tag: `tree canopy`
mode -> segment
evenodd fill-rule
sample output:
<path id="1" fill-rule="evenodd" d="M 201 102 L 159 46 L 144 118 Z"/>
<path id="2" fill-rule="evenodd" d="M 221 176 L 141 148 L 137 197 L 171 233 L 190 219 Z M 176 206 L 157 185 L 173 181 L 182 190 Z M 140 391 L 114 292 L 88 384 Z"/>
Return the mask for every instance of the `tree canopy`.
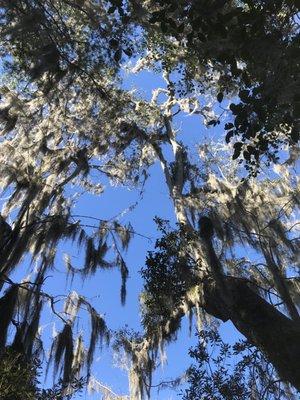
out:
<path id="1" fill-rule="evenodd" d="M 298 7 L 295 1 L 178 1 L 14 0 L 0 1 L 1 99 L 0 107 L 1 149 L 0 183 L 3 196 L 0 224 L 0 259 L 2 296 L 0 302 L 0 357 L 5 357 L 8 347 L 30 361 L 42 352 L 44 339 L 39 326 L 47 301 L 61 328 L 54 337 L 48 361 L 60 375 L 63 393 L 69 396 L 73 381 L 86 373 L 90 379 L 95 347 L 112 339 L 117 350 L 126 352 L 130 359 L 130 397 L 137 400 L 150 395 L 151 375 L 157 364 L 159 350 L 175 339 L 184 315 L 195 316 L 200 334 L 216 320 L 230 321 L 255 349 L 266 364 L 274 367 L 264 390 L 271 395 L 293 398 L 293 387 L 300 391 L 299 248 L 299 147 L 299 26 Z M 109 185 L 127 187 L 143 193 L 154 164 L 159 164 L 177 223 L 176 227 L 159 218 L 160 209 L 156 210 L 159 235 L 155 249 L 150 249 L 141 273 L 145 283 L 141 297 L 142 333 L 111 332 L 103 316 L 84 295 L 72 290 L 61 299 L 45 291 L 46 282 L 56 270 L 65 243 L 79 250 L 82 266 L 75 267 L 70 256 L 65 254 L 66 276 L 87 278 L 109 268 L 118 268 L 121 275 L 120 301 L 124 305 L 130 265 L 126 265 L 126 249 L 134 244 L 135 224 L 123 224 L 120 218 L 105 219 L 98 215 L 76 216 L 74 208 L 87 194 L 99 198 Z M 136 90 L 126 89 L 126 72 L 132 74 L 148 71 L 161 77 L 163 84 L 147 96 Z M 191 145 L 177 122 L 185 116 L 198 119 L 200 128 L 220 135 L 215 142 L 203 134 Z M 194 369 L 190 375 L 200 386 L 187 391 L 184 398 L 197 398 L 190 393 L 210 393 L 205 384 L 208 378 Z M 79 315 L 83 310 L 90 316 L 90 336 L 88 341 L 76 328 Z M 250 382 L 240 368 L 232 382 L 239 376 Z M 272 379 L 286 385 L 278 388 Z M 252 392 L 258 400 L 261 392 Z"/>

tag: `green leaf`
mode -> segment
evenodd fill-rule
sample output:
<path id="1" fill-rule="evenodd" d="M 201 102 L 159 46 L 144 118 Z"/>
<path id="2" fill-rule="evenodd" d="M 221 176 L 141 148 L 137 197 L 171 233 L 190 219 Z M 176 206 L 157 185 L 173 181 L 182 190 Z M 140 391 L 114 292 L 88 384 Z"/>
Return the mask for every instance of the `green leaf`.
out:
<path id="1" fill-rule="evenodd" d="M 127 48 L 123 50 L 125 54 L 129 57 L 131 57 L 133 55 L 133 51 L 129 48 Z"/>
<path id="2" fill-rule="evenodd" d="M 225 137 L 225 142 L 228 144 L 229 143 L 231 138 L 234 136 L 234 132 L 236 131 L 232 130 L 228 132 Z"/>
<path id="3" fill-rule="evenodd" d="M 233 160 L 237 159 L 240 156 L 242 147 L 244 145 L 240 142 L 238 142 L 234 144 L 234 153 L 232 157 Z"/>
<path id="4" fill-rule="evenodd" d="M 238 114 L 239 110 L 240 107 L 238 107 L 240 106 L 233 103 L 231 103 L 229 107 L 233 114 L 236 115 Z"/>
<path id="5" fill-rule="evenodd" d="M 115 52 L 114 57 L 114 59 L 117 63 L 120 62 L 122 55 L 122 49 L 120 48 Z"/>
<path id="6" fill-rule="evenodd" d="M 249 90 L 242 90 L 239 92 L 239 96 L 241 100 L 245 103 L 248 103 L 250 98 L 249 97 Z"/>
<path id="7" fill-rule="evenodd" d="M 116 50 L 118 48 L 119 44 L 118 40 L 117 40 L 113 38 L 109 41 L 109 43 L 110 47 Z"/>
<path id="8" fill-rule="evenodd" d="M 244 159 L 248 161 L 250 161 L 251 156 L 249 152 L 248 151 L 244 151 L 243 154 Z"/>
<path id="9" fill-rule="evenodd" d="M 228 130 L 234 128 L 234 124 L 232 123 L 226 123 L 225 126 L 225 130 Z"/>
<path id="10" fill-rule="evenodd" d="M 221 103 L 223 99 L 224 96 L 222 92 L 220 92 L 219 94 L 218 92 L 217 99 L 220 104 Z"/>

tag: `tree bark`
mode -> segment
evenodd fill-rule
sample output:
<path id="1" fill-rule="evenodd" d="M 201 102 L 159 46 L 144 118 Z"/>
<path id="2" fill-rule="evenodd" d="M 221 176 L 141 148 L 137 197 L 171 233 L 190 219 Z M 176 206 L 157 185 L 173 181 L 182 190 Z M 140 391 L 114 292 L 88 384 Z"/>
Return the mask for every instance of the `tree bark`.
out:
<path id="1" fill-rule="evenodd" d="M 214 280 L 207 278 L 204 283 L 204 309 L 210 314 L 224 321 L 231 320 L 235 326 L 252 344 L 263 352 L 276 369 L 281 379 L 288 382 L 300 391 L 300 325 L 298 321 L 293 321 L 280 312 L 265 300 L 250 287 L 248 282 L 243 279 L 225 276 L 224 281 L 231 296 L 230 304 L 226 304 L 220 290 Z"/>

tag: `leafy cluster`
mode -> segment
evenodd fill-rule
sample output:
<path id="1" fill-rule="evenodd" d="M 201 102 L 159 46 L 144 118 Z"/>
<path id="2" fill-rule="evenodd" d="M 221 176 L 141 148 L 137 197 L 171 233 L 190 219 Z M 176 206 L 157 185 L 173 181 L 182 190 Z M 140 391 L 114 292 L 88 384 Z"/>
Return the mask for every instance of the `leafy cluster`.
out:
<path id="1" fill-rule="evenodd" d="M 26 362 L 26 359 L 19 353 L 14 352 L 12 349 L 8 348 L 1 354 L 0 361 L 0 398 L 7 400 L 32 399 L 37 398 L 37 366 L 35 361 Z"/>
<path id="2" fill-rule="evenodd" d="M 29 360 L 18 352 L 14 351 L 11 347 L 7 347 L 0 357 L 0 400 L 7 400 L 66 400 L 71 398 L 70 393 L 68 394 L 67 386 L 62 382 L 57 383 L 53 388 L 47 389 L 40 389 L 40 382 L 39 378 L 41 374 L 42 363 L 38 357 L 35 357 Z M 81 391 L 84 385 L 84 379 L 74 379 L 71 384 L 73 393 Z"/>
<path id="3" fill-rule="evenodd" d="M 197 88 L 204 97 L 209 93 L 221 104 L 225 106 L 225 99 L 231 100 L 233 96 L 239 96 L 239 104 L 232 102 L 230 106 L 231 120 L 225 128 L 227 132 L 226 137 L 227 142 L 235 139 L 234 158 L 242 157 L 246 162 L 247 168 L 255 174 L 261 160 L 265 158 L 273 162 L 278 160 L 278 152 L 283 143 L 294 144 L 299 140 L 299 77 L 297 73 L 299 62 L 299 29 L 297 19 L 298 6 L 292 1 L 197 1 L 159 1 L 145 2 L 141 24 L 145 25 L 150 48 L 153 54 L 152 59 L 162 60 L 162 66 L 171 72 L 175 71 L 180 74 L 175 86 L 182 96 Z M 218 118 L 210 120 L 209 125 L 215 126 L 221 122 Z M 215 87 L 211 90 L 212 81 Z"/>
<path id="4" fill-rule="evenodd" d="M 161 227 L 164 233 L 161 239 L 157 240 L 154 252 L 149 252 L 145 262 L 146 266 L 142 269 L 141 273 L 144 280 L 144 291 L 142 295 L 142 299 L 144 322 L 144 326 L 148 329 L 154 329 L 158 326 L 164 325 L 171 317 L 173 312 L 184 303 L 186 292 L 196 283 L 195 268 L 195 261 L 187 256 L 184 246 L 188 240 L 188 233 L 167 230 Z M 172 333 L 179 328 L 176 323 L 174 327 L 169 329 Z"/>
<path id="5" fill-rule="evenodd" d="M 286 387 L 282 384 L 276 375 L 272 366 L 259 351 L 246 341 L 240 341 L 231 345 L 225 343 L 217 332 L 212 330 L 203 330 L 198 333 L 198 342 L 197 346 L 191 349 L 189 353 L 192 358 L 194 363 L 189 369 L 187 373 L 187 379 L 189 387 L 185 391 L 182 398 L 185 400 L 195 400 L 200 398 L 204 400 L 233 400 L 262 399 L 269 400 L 294 399 L 293 391 L 289 392 Z"/>

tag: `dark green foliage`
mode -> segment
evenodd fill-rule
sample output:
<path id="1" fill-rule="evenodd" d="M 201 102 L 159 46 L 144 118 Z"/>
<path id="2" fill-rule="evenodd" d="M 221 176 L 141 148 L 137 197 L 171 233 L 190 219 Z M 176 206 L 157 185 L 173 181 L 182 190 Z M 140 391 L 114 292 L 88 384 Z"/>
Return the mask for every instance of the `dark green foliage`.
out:
<path id="1" fill-rule="evenodd" d="M 48 389 L 40 389 L 40 379 L 42 364 L 40 360 L 36 357 L 34 357 L 30 360 L 26 359 L 23 355 L 15 351 L 11 347 L 7 347 L 0 357 L 0 400 L 66 400 L 72 397 L 66 393 L 67 386 L 61 381 L 52 388 Z M 85 381 L 84 379 L 73 379 L 70 385 L 74 393 L 81 391 L 84 385 Z"/>
<path id="2" fill-rule="evenodd" d="M 223 93 L 221 91 L 219 94 L 218 92 L 217 98 L 218 102 L 220 102 L 221 103 L 224 97 Z"/>
<path id="3" fill-rule="evenodd" d="M 170 318 L 173 312 L 183 301 L 188 288 L 192 286 L 196 279 L 193 275 L 195 264 L 193 260 L 188 258 L 185 252 L 181 250 L 189 237 L 184 232 L 176 231 L 170 231 L 161 224 L 160 228 L 164 234 L 162 238 L 156 241 L 155 252 L 149 252 L 146 261 L 146 266 L 140 271 L 145 282 L 144 287 L 143 302 L 145 309 L 143 316 L 145 327 L 151 330 L 158 326 L 165 324 Z"/>
<path id="4" fill-rule="evenodd" d="M 10 348 L 6 348 L 0 357 L 0 400 L 29 400 L 38 399 L 37 374 L 38 362 L 34 360 L 30 362 L 21 354 L 14 351 Z"/>
<path id="5" fill-rule="evenodd" d="M 218 82 L 220 90 L 216 97 L 219 104 L 231 94 L 231 90 L 234 86 L 238 92 L 240 103 L 230 105 L 231 118 L 235 124 L 224 129 L 231 129 L 226 136 L 226 143 L 235 138 L 243 144 L 240 151 L 234 151 L 234 159 L 242 156 L 249 171 L 255 175 L 262 158 L 276 163 L 279 151 L 285 143 L 292 145 L 299 140 L 299 91 L 300 87 L 299 76 L 299 27 L 296 16 L 299 9 L 297 2 L 284 0 L 278 1 L 259 1 L 245 0 L 238 2 L 193 0 L 188 2 L 167 0 L 163 2 L 154 1 L 155 9 L 150 13 L 150 23 L 161 29 L 161 35 L 166 37 L 169 35 L 188 47 L 189 53 L 185 60 L 179 60 L 180 66 L 172 64 L 169 58 L 171 54 L 168 44 L 159 53 L 170 70 L 177 68 L 179 72 L 184 67 L 183 78 L 177 86 L 179 94 L 185 95 L 196 83 L 205 92 L 206 81 L 195 79 L 198 66 L 204 66 L 209 62 L 213 71 L 220 75 Z M 217 125 L 211 120 L 208 125 Z"/>
<path id="6" fill-rule="evenodd" d="M 191 349 L 189 353 L 192 358 L 194 363 L 188 370 L 188 382 L 189 386 L 182 396 L 183 400 L 197 400 L 201 398 L 203 400 L 246 400 L 250 399 L 257 400 L 281 400 L 290 398 L 294 398 L 292 392 L 288 392 L 287 389 L 274 373 L 274 369 L 260 352 L 246 341 L 240 341 L 232 345 L 225 343 L 217 332 L 211 330 L 207 331 L 201 331 L 198 335 L 199 342 L 195 348 Z"/>

